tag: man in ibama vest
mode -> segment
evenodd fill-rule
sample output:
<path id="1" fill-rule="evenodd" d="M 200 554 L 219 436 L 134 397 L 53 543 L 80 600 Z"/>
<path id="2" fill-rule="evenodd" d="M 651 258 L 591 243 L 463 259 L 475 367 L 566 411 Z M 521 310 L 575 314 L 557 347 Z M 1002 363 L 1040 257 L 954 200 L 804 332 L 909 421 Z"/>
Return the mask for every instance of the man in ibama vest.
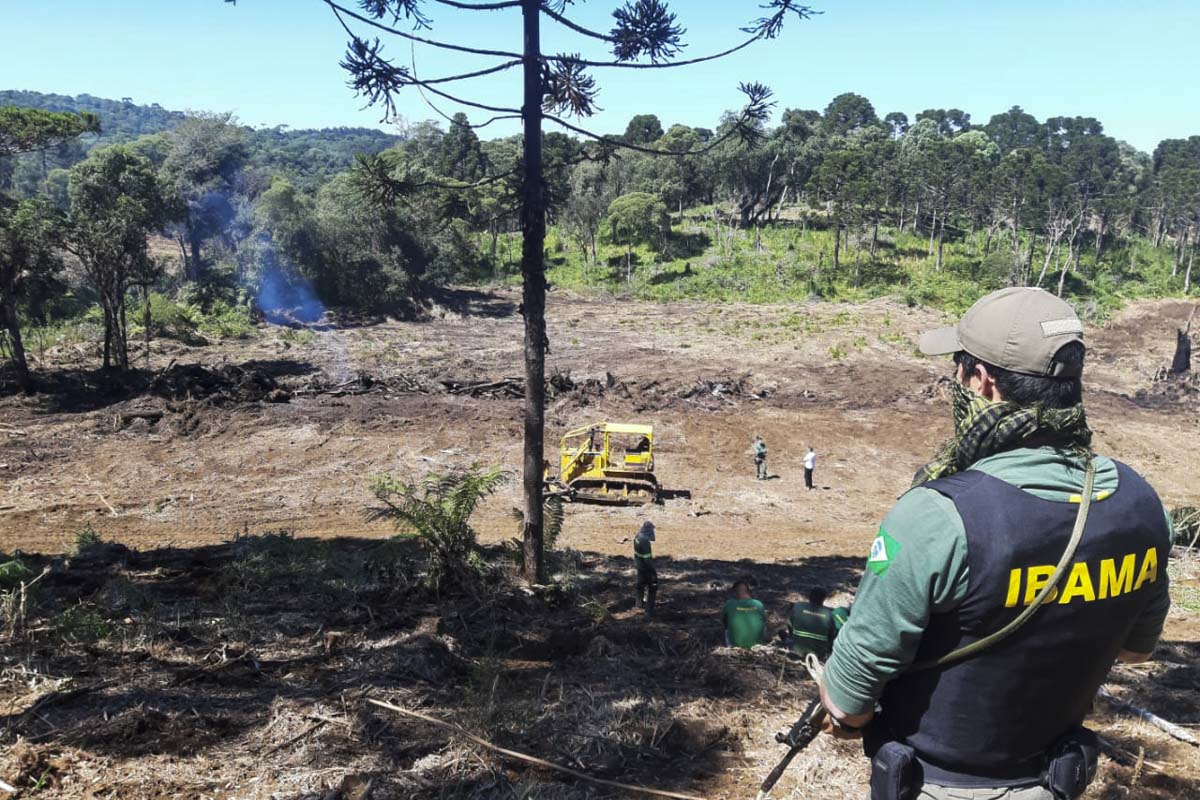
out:
<path id="1" fill-rule="evenodd" d="M 1126 465 L 1093 453 L 1080 390 L 1084 353 L 1082 325 L 1070 305 L 1040 289 L 1010 288 L 986 295 L 968 310 L 957 326 L 924 334 L 920 344 L 926 355 L 954 355 L 955 374 L 950 386 L 955 435 L 918 474 L 878 529 L 849 621 L 837 637 L 823 676 L 821 695 L 828 714 L 824 730 L 846 739 L 862 735 L 871 764 L 873 799 L 1043 800 L 1079 796 L 1094 773 L 1096 739 L 1080 725 L 1114 661 L 1145 662 L 1157 643 L 1169 605 L 1166 566 L 1172 530 L 1160 500 L 1146 481 Z"/>

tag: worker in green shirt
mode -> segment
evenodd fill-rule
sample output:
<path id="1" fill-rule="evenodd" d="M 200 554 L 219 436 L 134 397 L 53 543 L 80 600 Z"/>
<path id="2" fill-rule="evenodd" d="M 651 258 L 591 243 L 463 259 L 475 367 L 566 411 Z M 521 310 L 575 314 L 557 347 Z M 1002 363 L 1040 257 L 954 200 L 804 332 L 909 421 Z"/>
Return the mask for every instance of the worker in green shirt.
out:
<path id="1" fill-rule="evenodd" d="M 652 543 L 655 539 L 655 525 L 648 520 L 643 523 L 634 539 L 634 551 L 636 571 L 636 593 L 638 605 L 644 609 L 648 617 L 653 617 L 658 583 L 656 570 L 653 563 Z"/>
<path id="2" fill-rule="evenodd" d="M 836 631 L 834 611 L 824 605 L 827 594 L 825 589 L 818 587 L 811 587 L 807 592 L 805 601 L 794 603 L 791 607 L 788 619 L 788 638 L 792 652 L 802 656 L 811 653 L 823 660 L 828 657 Z"/>
<path id="3" fill-rule="evenodd" d="M 1081 726 L 1114 661 L 1148 661 L 1159 637 L 1170 604 L 1166 566 L 1171 540 L 1170 523 L 1154 490 L 1131 467 L 1091 452 L 1091 436 L 1082 402 L 1083 328 L 1071 305 L 1040 289 L 1010 288 L 985 296 L 967 311 L 957 326 L 923 335 L 920 348 L 928 355 L 954 354 L 955 373 L 950 386 L 954 433 L 883 520 L 869 554 L 851 617 L 836 639 L 821 682 L 826 731 L 843 738 L 862 736 L 872 763 L 872 800 L 894 800 L 902 795 L 920 800 L 1058 800 L 1080 796 L 1095 773 L 1096 737 Z"/>
<path id="4" fill-rule="evenodd" d="M 725 602 L 722 612 L 722 621 L 725 631 L 725 641 L 728 646 L 750 648 L 763 642 L 766 634 L 766 625 L 765 608 L 760 601 L 752 597 L 747 580 L 739 580 L 732 587 L 734 596 Z"/>

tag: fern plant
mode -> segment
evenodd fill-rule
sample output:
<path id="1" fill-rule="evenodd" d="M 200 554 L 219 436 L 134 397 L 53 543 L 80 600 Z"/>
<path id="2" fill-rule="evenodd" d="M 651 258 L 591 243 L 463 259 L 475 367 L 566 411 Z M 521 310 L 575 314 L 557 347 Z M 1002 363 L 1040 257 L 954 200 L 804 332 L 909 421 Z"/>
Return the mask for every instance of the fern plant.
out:
<path id="1" fill-rule="evenodd" d="M 383 505 L 368 510 L 368 520 L 391 520 L 399 532 L 413 534 L 430 555 L 430 580 L 435 586 L 445 582 L 462 583 L 471 575 L 470 559 L 477 549 L 477 533 L 470 524 L 470 518 L 479 502 L 496 491 L 510 476 L 500 468 L 482 469 L 479 464 L 472 464 L 467 470 L 446 474 L 430 473 L 417 482 L 405 482 L 385 473 L 371 478 L 371 492 Z"/>
<path id="2" fill-rule="evenodd" d="M 556 547 L 557 539 L 562 530 L 565 517 L 565 505 L 562 495 L 549 495 L 543 499 L 543 552 L 547 559 Z M 524 528 L 524 514 L 522 509 L 515 507 L 512 510 L 512 516 L 517 523 L 517 537 L 511 541 L 520 562 L 523 557 L 522 539 Z"/>

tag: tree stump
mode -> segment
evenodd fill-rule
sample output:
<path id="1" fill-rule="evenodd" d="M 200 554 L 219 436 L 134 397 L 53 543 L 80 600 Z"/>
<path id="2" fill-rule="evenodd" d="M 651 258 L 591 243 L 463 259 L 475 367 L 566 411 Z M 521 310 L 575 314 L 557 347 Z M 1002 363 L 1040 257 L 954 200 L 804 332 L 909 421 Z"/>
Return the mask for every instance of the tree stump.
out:
<path id="1" fill-rule="evenodd" d="M 1190 330 L 1192 321 L 1195 316 L 1194 308 L 1184 329 L 1177 329 L 1177 342 L 1169 374 L 1178 375 L 1189 372 L 1191 363 L 1191 351 Z"/>

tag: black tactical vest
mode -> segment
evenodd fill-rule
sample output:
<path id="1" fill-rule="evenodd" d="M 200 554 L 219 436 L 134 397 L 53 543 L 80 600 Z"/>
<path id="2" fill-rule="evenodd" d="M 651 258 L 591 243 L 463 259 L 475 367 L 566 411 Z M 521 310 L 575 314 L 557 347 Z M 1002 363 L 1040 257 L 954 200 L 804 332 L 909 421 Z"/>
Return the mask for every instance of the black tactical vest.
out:
<path id="1" fill-rule="evenodd" d="M 1164 581 L 1170 542 L 1161 502 L 1149 485 L 1132 470 L 1118 463 L 1118 491 L 1091 504 L 1083 538 L 1059 589 L 1016 634 L 978 655 L 947 667 L 906 672 L 886 685 L 881 722 L 891 735 L 913 746 L 926 767 L 926 782 L 970 786 L 971 780 L 953 780 L 957 776 L 975 776 L 989 786 L 1018 785 L 1041 771 L 1045 753 L 1057 739 L 1081 723 L 1124 642 L 1151 597 L 1152 580 Z M 968 589 L 962 604 L 951 612 L 933 615 L 922 637 L 915 662 L 933 659 L 996 631 L 1015 618 L 1050 575 L 1067 545 L 1079 505 L 1039 498 L 1001 480 L 978 471 L 970 470 L 924 484 L 952 500 L 964 524 L 968 551 Z"/>

